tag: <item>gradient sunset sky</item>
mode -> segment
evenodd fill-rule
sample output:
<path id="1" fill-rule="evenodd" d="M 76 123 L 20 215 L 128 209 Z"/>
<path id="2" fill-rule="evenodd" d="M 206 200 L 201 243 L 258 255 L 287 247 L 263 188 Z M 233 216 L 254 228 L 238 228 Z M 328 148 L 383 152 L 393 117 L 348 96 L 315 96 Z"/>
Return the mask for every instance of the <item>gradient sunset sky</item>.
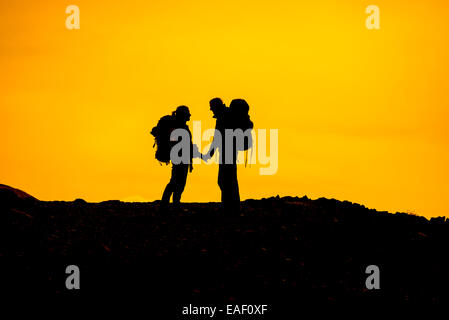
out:
<path id="1" fill-rule="evenodd" d="M 445 1 L 352 0 L 344 1 L 235 1 L 154 1 L 85 1 L 16 1 L 0 1 L 0 182 L 25 191 L 42 200 L 72 200 L 79 198 L 94 202 L 112 199 L 152 201 L 160 198 L 170 173 L 170 167 L 161 165 L 154 159 L 153 138 L 149 133 L 159 118 L 182 104 L 189 106 L 193 120 L 201 120 L 204 129 L 215 126 L 207 101 L 218 95 L 228 104 L 233 98 L 246 98 L 256 128 L 279 129 L 279 170 L 274 176 L 260 176 L 259 165 L 239 166 L 240 193 L 243 199 L 284 195 L 333 198 L 355 202 L 380 210 L 411 212 L 428 217 L 449 215 L 449 79 L 449 3 Z M 220 193 L 217 184 L 217 165 L 200 164 L 189 175 L 183 201 L 219 201 Z M 380 30 L 367 30 L 365 8 L 372 3 L 380 8 Z M 66 6 L 79 5 L 81 29 L 66 30 Z"/>

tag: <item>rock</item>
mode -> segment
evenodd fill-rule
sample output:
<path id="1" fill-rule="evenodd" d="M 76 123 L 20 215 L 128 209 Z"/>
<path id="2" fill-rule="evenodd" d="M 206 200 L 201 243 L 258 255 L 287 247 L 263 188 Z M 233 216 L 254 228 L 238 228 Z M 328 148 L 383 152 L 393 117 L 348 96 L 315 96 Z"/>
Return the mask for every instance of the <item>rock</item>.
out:
<path id="1" fill-rule="evenodd" d="M 0 207 L 6 208 L 19 207 L 25 207 L 38 201 L 37 199 L 26 193 L 18 189 L 13 188 L 6 185 L 0 184 Z"/>
<path id="2" fill-rule="evenodd" d="M 448 221 L 447 220 L 445 217 L 439 216 L 441 217 L 435 217 L 430 219 L 430 222 L 436 224 L 443 224 Z"/>
<path id="3" fill-rule="evenodd" d="M 84 205 L 88 203 L 83 199 L 77 198 L 79 199 L 76 199 L 73 203 L 76 205 Z"/>

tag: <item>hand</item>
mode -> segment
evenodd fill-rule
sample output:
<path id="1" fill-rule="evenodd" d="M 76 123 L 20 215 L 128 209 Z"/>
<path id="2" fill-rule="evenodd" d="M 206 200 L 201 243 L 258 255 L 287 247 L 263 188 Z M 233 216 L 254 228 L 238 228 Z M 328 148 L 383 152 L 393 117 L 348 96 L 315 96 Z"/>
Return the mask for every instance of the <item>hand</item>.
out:
<path id="1" fill-rule="evenodd" d="M 210 160 L 213 156 L 215 152 L 215 149 L 213 149 L 209 150 L 206 154 L 201 154 L 201 158 L 206 162 Z"/>
<path id="2" fill-rule="evenodd" d="M 201 159 L 206 162 L 212 158 L 207 154 L 201 154 Z"/>

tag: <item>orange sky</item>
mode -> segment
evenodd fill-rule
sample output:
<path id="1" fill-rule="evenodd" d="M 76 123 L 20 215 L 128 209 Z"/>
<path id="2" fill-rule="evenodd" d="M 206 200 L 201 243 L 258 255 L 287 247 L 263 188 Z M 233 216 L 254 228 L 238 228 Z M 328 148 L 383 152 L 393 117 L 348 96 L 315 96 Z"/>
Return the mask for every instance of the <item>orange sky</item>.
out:
<path id="1" fill-rule="evenodd" d="M 279 128 L 279 170 L 274 176 L 259 176 L 259 165 L 238 168 L 242 199 L 290 195 L 334 198 L 356 202 L 381 210 L 412 212 L 429 217 L 449 214 L 449 131 L 446 124 L 449 118 L 449 61 L 448 57 L 449 5 L 444 1 L 323 1 L 235 1 L 147 1 L 22 1 L 0 1 L 0 182 L 23 190 L 42 200 L 71 200 L 82 197 L 88 201 L 159 199 L 169 177 L 170 167 L 161 167 L 154 158 L 153 140 L 149 133 L 159 118 L 181 104 L 189 105 L 193 120 L 201 120 L 203 128 L 214 127 L 208 105 L 209 99 L 220 95 L 228 104 L 232 98 L 246 98 L 256 128 Z M 196 165 L 183 196 L 183 201 L 218 201 L 217 165 Z M 80 6 L 81 30 L 67 30 L 65 9 L 70 3 Z M 380 7 L 380 30 L 367 30 L 365 9 L 370 3 Z"/>

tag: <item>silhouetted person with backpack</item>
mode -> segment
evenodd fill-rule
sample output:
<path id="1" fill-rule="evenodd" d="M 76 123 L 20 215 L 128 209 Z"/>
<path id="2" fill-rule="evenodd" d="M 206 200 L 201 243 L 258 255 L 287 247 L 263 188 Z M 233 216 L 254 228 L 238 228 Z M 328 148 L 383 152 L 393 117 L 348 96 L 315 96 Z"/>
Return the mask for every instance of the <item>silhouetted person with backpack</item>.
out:
<path id="1" fill-rule="evenodd" d="M 156 152 L 156 157 L 158 160 L 167 164 L 170 163 L 171 149 L 180 141 L 171 141 L 170 136 L 175 129 L 184 129 L 188 134 L 190 154 L 187 162 L 176 163 L 172 163 L 171 179 L 165 188 L 161 201 L 161 205 L 160 207 L 162 210 L 167 209 L 171 196 L 173 196 L 173 203 L 176 208 L 179 207 L 181 196 L 185 188 L 188 172 L 193 170 L 192 160 L 193 156 L 199 156 L 196 148 L 193 147 L 191 133 L 186 122 L 190 120 L 190 112 L 187 106 L 179 106 L 171 116 L 164 116 L 159 121 L 157 127 L 153 128 L 152 133 L 155 137 L 158 145 L 158 149 Z"/>
<path id="2" fill-rule="evenodd" d="M 249 107 L 245 100 L 239 99 L 234 99 L 228 109 L 220 98 L 215 98 L 210 101 L 210 109 L 213 113 L 216 119 L 215 135 L 209 151 L 206 153 L 207 157 L 211 158 L 217 148 L 220 153 L 218 180 L 218 184 L 221 190 L 221 195 L 222 207 L 225 212 L 231 212 L 237 214 L 240 212 L 240 201 L 237 171 L 237 158 L 239 150 L 246 150 L 251 147 L 252 140 L 245 140 L 244 145 L 232 137 L 226 136 L 226 131 L 238 129 L 245 131 L 247 127 L 252 129 L 253 125 L 248 116 Z M 221 140 L 216 136 L 218 131 L 221 136 Z"/>

